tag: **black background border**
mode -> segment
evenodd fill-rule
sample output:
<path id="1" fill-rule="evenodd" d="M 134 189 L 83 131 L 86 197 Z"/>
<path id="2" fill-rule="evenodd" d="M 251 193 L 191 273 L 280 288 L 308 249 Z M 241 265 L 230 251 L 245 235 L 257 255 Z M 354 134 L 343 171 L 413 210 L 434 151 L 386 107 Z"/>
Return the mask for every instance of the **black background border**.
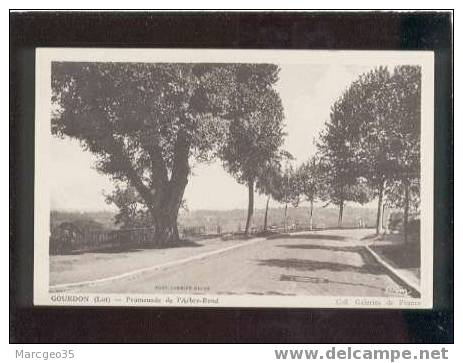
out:
<path id="1" fill-rule="evenodd" d="M 175 12 L 10 12 L 10 343 L 16 343 L 327 343 L 453 343 L 453 54 L 453 12 L 443 12 L 304 12 Z M 93 47 L 271 49 L 418 50 L 433 50 L 435 54 L 435 104 L 434 275 L 434 308 L 430 310 L 269 309 L 231 308 L 155 308 L 34 307 L 32 303 L 34 219 L 34 118 L 35 96 L 35 47 Z"/>

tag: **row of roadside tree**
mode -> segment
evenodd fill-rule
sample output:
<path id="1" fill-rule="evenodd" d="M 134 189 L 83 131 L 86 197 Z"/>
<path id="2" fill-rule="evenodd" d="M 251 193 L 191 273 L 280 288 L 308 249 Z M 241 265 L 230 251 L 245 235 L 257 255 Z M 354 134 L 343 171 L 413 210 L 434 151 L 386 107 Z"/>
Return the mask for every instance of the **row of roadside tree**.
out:
<path id="1" fill-rule="evenodd" d="M 270 169 L 262 174 L 258 184 L 261 192 L 286 205 L 291 204 L 296 206 L 305 199 L 309 204 L 309 226 L 313 226 L 314 203 L 332 204 L 339 208 L 338 227 L 342 226 L 343 213 L 346 202 L 354 202 L 362 204 L 377 199 L 376 234 L 383 233 L 383 214 L 386 206 L 402 211 L 404 238 L 407 242 L 410 214 L 416 216 L 419 212 L 420 196 L 420 142 L 421 76 L 420 68 L 416 66 L 397 66 L 391 72 L 385 67 L 379 67 L 362 75 L 350 85 L 332 107 L 329 119 L 316 141 L 317 152 L 296 169 L 287 161 L 285 166 L 278 162 L 270 163 Z"/>
<path id="2" fill-rule="evenodd" d="M 313 205 L 318 201 L 338 206 L 340 226 L 345 202 L 365 203 L 374 198 L 378 199 L 377 233 L 381 233 L 381 214 L 385 202 L 404 211 L 404 228 L 406 232 L 410 209 L 419 207 L 420 67 L 398 66 L 393 71 L 380 67 L 360 76 L 332 106 L 330 117 L 316 142 L 318 152 L 297 168 L 291 165 L 292 156 L 284 150 L 284 108 L 276 87 L 280 69 L 274 64 L 219 64 L 107 63 L 53 62 L 52 67 L 52 134 L 78 140 L 83 148 L 96 156 L 96 169 L 114 180 L 115 190 L 105 197 L 119 208 L 117 222 L 126 228 L 136 223 L 156 227 L 155 244 L 162 245 L 178 238 L 177 219 L 180 207 L 185 207 L 184 192 L 195 163 L 220 160 L 226 170 L 239 182 L 247 186 L 249 199 L 245 232 L 249 233 L 254 209 L 254 195 L 256 191 L 287 205 L 297 205 L 303 198 L 309 201 L 313 214 Z"/>

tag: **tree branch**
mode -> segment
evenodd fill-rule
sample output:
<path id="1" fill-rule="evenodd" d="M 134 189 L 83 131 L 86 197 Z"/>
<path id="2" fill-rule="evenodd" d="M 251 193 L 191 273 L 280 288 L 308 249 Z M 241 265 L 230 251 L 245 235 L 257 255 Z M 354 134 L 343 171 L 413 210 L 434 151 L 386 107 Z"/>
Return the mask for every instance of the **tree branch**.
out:
<path id="1" fill-rule="evenodd" d="M 148 187 L 143 183 L 142 179 L 138 173 L 130 160 L 124 151 L 124 147 L 119 143 L 112 138 L 110 154 L 117 156 L 121 163 L 121 171 L 127 178 L 140 195 L 146 202 L 148 207 L 152 209 L 153 201 L 153 195 L 149 187 Z"/>

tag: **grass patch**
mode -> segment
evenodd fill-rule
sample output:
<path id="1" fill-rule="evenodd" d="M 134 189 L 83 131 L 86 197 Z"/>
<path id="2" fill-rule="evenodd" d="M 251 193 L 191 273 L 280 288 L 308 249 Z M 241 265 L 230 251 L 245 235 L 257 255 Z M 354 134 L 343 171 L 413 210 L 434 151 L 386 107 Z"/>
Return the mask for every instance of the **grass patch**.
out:
<path id="1" fill-rule="evenodd" d="M 381 245 L 371 245 L 370 248 L 378 254 L 390 262 L 393 267 L 400 268 L 420 268 L 421 257 L 420 256 L 420 245 L 416 243 L 399 243 L 401 244 Z"/>

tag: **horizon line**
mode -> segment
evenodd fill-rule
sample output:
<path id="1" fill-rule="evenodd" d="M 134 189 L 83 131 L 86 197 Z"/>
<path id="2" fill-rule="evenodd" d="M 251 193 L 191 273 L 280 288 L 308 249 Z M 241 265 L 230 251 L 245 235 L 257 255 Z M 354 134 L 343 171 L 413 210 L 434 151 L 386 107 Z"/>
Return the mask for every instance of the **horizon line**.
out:
<path id="1" fill-rule="evenodd" d="M 80 213 L 117 213 L 117 210 L 103 209 L 87 209 L 89 210 L 81 209 L 73 209 L 58 208 L 54 209 L 50 209 L 50 212 L 57 212 Z M 186 211 L 184 210 L 179 210 L 179 213 L 186 213 L 202 211 L 209 211 L 214 212 L 218 211 L 222 212 L 233 211 L 242 211 L 246 212 L 247 208 L 213 209 L 215 208 L 197 208 Z M 372 209 L 376 209 L 374 206 L 352 205 L 345 205 L 344 208 Z M 331 205 L 324 207 L 314 205 L 314 208 L 329 209 L 339 209 L 339 207 Z M 291 205 L 288 205 L 288 208 L 296 209 L 303 208 L 308 208 L 308 206 L 301 206 L 295 207 Z M 275 209 L 283 209 L 286 207 L 283 205 L 275 207 L 269 207 L 268 210 Z M 267 208 L 263 207 L 261 208 L 254 208 L 254 210 L 264 210 Z"/>

